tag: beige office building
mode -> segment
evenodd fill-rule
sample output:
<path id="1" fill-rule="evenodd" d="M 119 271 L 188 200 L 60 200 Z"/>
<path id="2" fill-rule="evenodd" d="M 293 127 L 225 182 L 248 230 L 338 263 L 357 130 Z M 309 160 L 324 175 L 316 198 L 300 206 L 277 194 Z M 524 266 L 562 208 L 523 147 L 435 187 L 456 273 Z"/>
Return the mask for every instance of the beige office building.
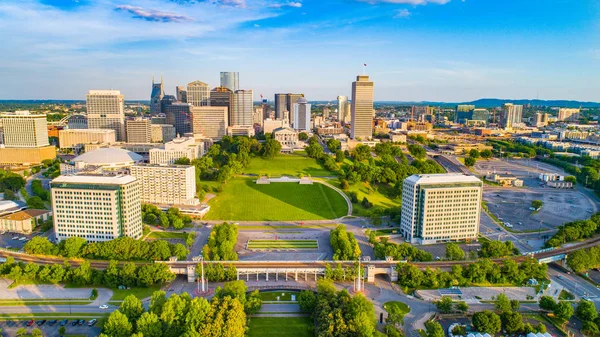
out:
<path id="1" fill-rule="evenodd" d="M 203 143 L 197 143 L 193 137 L 178 137 L 169 142 L 164 144 L 164 148 L 160 149 L 155 148 L 149 150 L 149 154 L 150 164 L 165 165 L 171 165 L 177 160 L 184 157 L 192 160 L 201 157 L 204 153 Z"/>
<path id="2" fill-rule="evenodd" d="M 61 241 L 74 236 L 83 238 L 90 242 L 106 241 L 111 240 L 124 236 L 128 236 L 138 240 L 142 235 L 141 192 L 140 183 L 132 175 L 109 176 L 73 175 L 71 176 L 60 176 L 51 182 L 51 190 L 54 218 L 54 227 L 56 238 Z"/>
<path id="3" fill-rule="evenodd" d="M 138 118 L 126 120 L 127 143 L 150 143 L 152 140 L 152 125 L 150 119 L 144 119 L 140 117 L 136 117 Z"/>
<path id="4" fill-rule="evenodd" d="M 370 81 L 368 76 L 364 75 L 360 75 L 352 85 L 352 96 L 351 119 L 351 139 L 357 139 L 366 140 L 371 138 L 373 131 L 373 121 L 374 111 L 373 107 L 374 99 L 374 82 Z"/>
<path id="5" fill-rule="evenodd" d="M 574 120 L 579 119 L 580 109 L 576 108 L 560 108 L 558 113 L 557 120 L 557 121 Z"/>
<path id="6" fill-rule="evenodd" d="M 151 127 L 152 132 L 151 141 L 154 142 L 166 143 L 176 138 L 176 130 L 174 126 L 169 124 L 153 124 Z"/>
<path id="7" fill-rule="evenodd" d="M 199 205 L 199 200 L 195 198 L 196 190 L 196 186 L 195 167 L 190 165 L 135 165 L 131 167 L 131 175 L 141 182 L 141 202 L 162 205 Z"/>
<path id="8" fill-rule="evenodd" d="M 3 130 L 4 144 L 6 147 L 15 148 L 37 148 L 49 145 L 47 121 L 45 115 L 33 115 L 28 112 L 30 111 L 18 111 L 12 114 L 4 114 L 0 116 Z"/>
<path id="9" fill-rule="evenodd" d="M 227 107 L 202 106 L 202 107 L 191 107 L 192 119 L 192 132 L 195 134 L 201 134 L 206 137 L 214 139 L 221 139 L 226 133 L 227 126 L 229 125 L 228 116 L 228 111 Z"/>
<path id="10" fill-rule="evenodd" d="M 229 125 L 233 126 L 242 125 L 253 125 L 253 90 L 238 90 L 233 93 L 233 103 L 232 105 L 233 109 L 230 118 Z"/>
<path id="11" fill-rule="evenodd" d="M 0 165 L 36 165 L 41 163 L 45 160 L 52 160 L 56 159 L 56 147 L 51 145 L 35 148 L 0 148 Z"/>
<path id="12" fill-rule="evenodd" d="M 104 143 L 111 144 L 116 142 L 116 135 L 115 130 L 105 129 L 67 129 L 59 131 L 59 146 L 61 149 L 70 148 L 80 148 L 87 144 L 99 143 L 100 144 Z"/>
<path id="13" fill-rule="evenodd" d="M 210 90 L 208 84 L 200 81 L 195 81 L 188 84 L 186 93 L 187 97 L 187 103 L 189 103 L 196 107 L 205 106 L 210 106 Z"/>
<path id="14" fill-rule="evenodd" d="M 413 175 L 404 180 L 402 195 L 401 231 L 407 242 L 415 244 L 431 244 L 441 242 L 472 240 L 477 240 L 479 231 L 480 219 L 480 211 L 482 196 L 482 182 L 477 177 L 458 173 L 448 174 L 421 174 Z"/>
<path id="15" fill-rule="evenodd" d="M 86 105 L 88 121 L 88 128 L 93 129 L 110 129 L 115 130 L 117 141 L 125 141 L 126 139 L 124 107 L 124 96 L 117 90 L 90 90 L 86 97 Z"/>
<path id="16" fill-rule="evenodd" d="M 236 126 L 229 126 L 227 129 L 227 135 L 230 136 L 242 136 L 253 137 L 255 134 L 255 130 L 253 126 L 252 125 L 246 126 L 238 125 L 234 125 Z"/>

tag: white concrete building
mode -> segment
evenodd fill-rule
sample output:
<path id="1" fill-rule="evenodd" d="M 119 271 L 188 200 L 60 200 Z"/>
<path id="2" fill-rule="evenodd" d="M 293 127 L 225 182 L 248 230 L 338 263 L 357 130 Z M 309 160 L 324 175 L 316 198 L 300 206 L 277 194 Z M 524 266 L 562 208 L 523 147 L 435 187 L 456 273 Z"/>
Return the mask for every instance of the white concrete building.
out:
<path id="1" fill-rule="evenodd" d="M 294 118 L 294 122 L 293 129 L 300 131 L 311 131 L 311 106 L 306 99 L 303 97 L 297 100 L 297 103 L 294 103 L 293 107 L 294 113 L 293 112 Z"/>
<path id="2" fill-rule="evenodd" d="M 415 244 L 430 244 L 441 242 L 472 240 L 477 240 L 479 231 L 480 219 L 480 211 L 482 196 L 482 182 L 474 176 L 456 173 L 448 174 L 421 174 L 413 175 L 404 180 L 402 199 L 401 231 L 407 242 Z"/>
<path id="3" fill-rule="evenodd" d="M 298 132 L 297 132 L 291 128 L 288 127 L 284 128 L 278 128 L 273 131 L 273 135 L 274 139 L 278 141 L 282 145 L 281 152 L 285 152 L 290 153 L 294 151 L 294 149 L 298 148 Z"/>
<path id="4" fill-rule="evenodd" d="M 135 177 L 129 175 L 109 176 L 74 175 L 72 176 L 60 176 L 51 182 L 54 227 L 56 238 L 61 241 L 74 236 L 83 238 L 90 242 L 107 241 L 123 236 L 127 236 L 137 239 L 142 236 L 141 191 L 140 184 Z"/>
<path id="5" fill-rule="evenodd" d="M 151 149 L 149 152 L 150 164 L 156 164 L 171 165 L 178 159 L 185 157 L 191 160 L 201 157 L 204 154 L 203 143 L 197 143 L 193 137 L 179 137 L 165 144 L 163 149 Z"/>
<path id="6" fill-rule="evenodd" d="M 265 134 L 268 133 L 272 133 L 275 129 L 282 128 L 289 128 L 290 126 L 289 121 L 287 118 L 279 119 L 274 119 L 268 118 L 264 120 L 263 125 L 263 131 Z"/>
<path id="7" fill-rule="evenodd" d="M 143 162 L 143 157 L 137 153 L 117 148 L 98 148 L 98 149 L 87 152 L 73 159 L 71 164 L 67 163 L 61 164 L 61 174 L 70 174 L 83 171 L 92 172 L 99 174 L 109 173 L 113 174 L 118 173 L 127 173 L 129 168 L 135 164 Z"/>
<path id="8" fill-rule="evenodd" d="M 46 115 L 41 114 L 37 115 L 30 114 L 29 111 L 17 111 L 14 113 L 8 113 L 0 116 L 3 132 L 4 146 L 11 148 L 37 148 L 49 145 Z"/>
<path id="9" fill-rule="evenodd" d="M 132 176 L 141 182 L 141 199 L 143 203 L 147 203 L 163 205 L 186 205 L 195 206 L 200 204 L 199 200 L 195 198 L 196 190 L 195 167 L 190 165 L 133 165 L 130 171 Z"/>
<path id="10" fill-rule="evenodd" d="M 124 95 L 121 94 L 119 90 L 90 90 L 86 97 L 86 104 L 88 124 L 88 128 L 93 129 L 111 129 L 115 130 L 117 141 L 126 141 L 124 106 Z"/>
<path id="11" fill-rule="evenodd" d="M 232 111 L 230 115 L 229 125 L 233 126 L 238 125 L 253 125 L 253 90 L 238 90 L 233 93 Z"/>
<path id="12" fill-rule="evenodd" d="M 356 80 L 352 85 L 351 127 L 351 138 L 354 139 L 366 140 L 372 138 L 373 129 L 373 125 L 374 110 L 373 106 L 374 100 L 374 82 L 369 80 L 369 76 L 363 75 L 359 75 Z"/>
<path id="13" fill-rule="evenodd" d="M 115 130 L 109 129 L 67 129 L 59 131 L 59 145 L 61 149 L 68 148 L 82 148 L 85 144 L 102 143 L 112 144 L 116 142 L 116 134 Z"/>
<path id="14" fill-rule="evenodd" d="M 227 135 L 230 136 L 242 136 L 253 137 L 255 134 L 255 130 L 253 126 L 251 125 L 235 125 L 233 126 L 229 126 L 227 129 Z"/>

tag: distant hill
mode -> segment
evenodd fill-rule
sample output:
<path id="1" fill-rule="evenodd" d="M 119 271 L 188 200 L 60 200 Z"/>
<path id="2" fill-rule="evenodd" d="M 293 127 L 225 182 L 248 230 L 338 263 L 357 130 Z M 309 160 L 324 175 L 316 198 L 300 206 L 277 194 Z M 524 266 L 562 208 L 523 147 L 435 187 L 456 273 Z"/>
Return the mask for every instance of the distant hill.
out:
<path id="1" fill-rule="evenodd" d="M 589 108 L 600 108 L 600 102 L 587 102 L 568 100 L 550 100 L 528 99 L 507 99 L 483 98 L 474 101 L 466 102 L 432 102 L 428 101 L 418 102 L 403 102 L 381 101 L 375 102 L 381 104 L 396 104 L 419 105 L 446 106 L 455 106 L 459 104 L 471 104 L 477 107 L 490 108 L 502 106 L 505 103 L 510 103 L 522 105 L 529 104 L 533 106 L 562 107 L 576 108 L 580 107 Z"/>

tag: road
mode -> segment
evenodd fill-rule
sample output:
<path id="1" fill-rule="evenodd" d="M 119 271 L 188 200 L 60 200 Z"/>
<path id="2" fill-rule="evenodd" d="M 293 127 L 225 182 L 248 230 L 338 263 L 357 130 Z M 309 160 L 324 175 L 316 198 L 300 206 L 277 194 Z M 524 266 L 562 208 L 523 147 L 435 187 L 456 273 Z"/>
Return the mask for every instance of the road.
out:
<path id="1" fill-rule="evenodd" d="M 597 305 L 600 304 L 600 289 L 573 273 L 567 274 L 565 270 L 553 264 L 549 264 L 547 273 L 552 282 L 558 284 L 579 298 L 586 296 L 593 300 Z"/>

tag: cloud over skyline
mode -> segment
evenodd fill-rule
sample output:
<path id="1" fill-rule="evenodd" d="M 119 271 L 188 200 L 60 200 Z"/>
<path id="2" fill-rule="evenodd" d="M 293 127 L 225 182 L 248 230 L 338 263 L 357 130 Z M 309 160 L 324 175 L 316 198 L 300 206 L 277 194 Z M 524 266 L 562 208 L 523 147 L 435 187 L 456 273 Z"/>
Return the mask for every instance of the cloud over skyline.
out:
<path id="1" fill-rule="evenodd" d="M 143 19 L 148 21 L 167 22 L 182 22 L 193 21 L 192 18 L 185 15 L 170 12 L 166 12 L 157 10 L 149 9 L 145 9 L 141 7 L 128 5 L 120 5 L 115 8 L 118 11 L 125 11 L 133 14 L 133 17 Z"/>

